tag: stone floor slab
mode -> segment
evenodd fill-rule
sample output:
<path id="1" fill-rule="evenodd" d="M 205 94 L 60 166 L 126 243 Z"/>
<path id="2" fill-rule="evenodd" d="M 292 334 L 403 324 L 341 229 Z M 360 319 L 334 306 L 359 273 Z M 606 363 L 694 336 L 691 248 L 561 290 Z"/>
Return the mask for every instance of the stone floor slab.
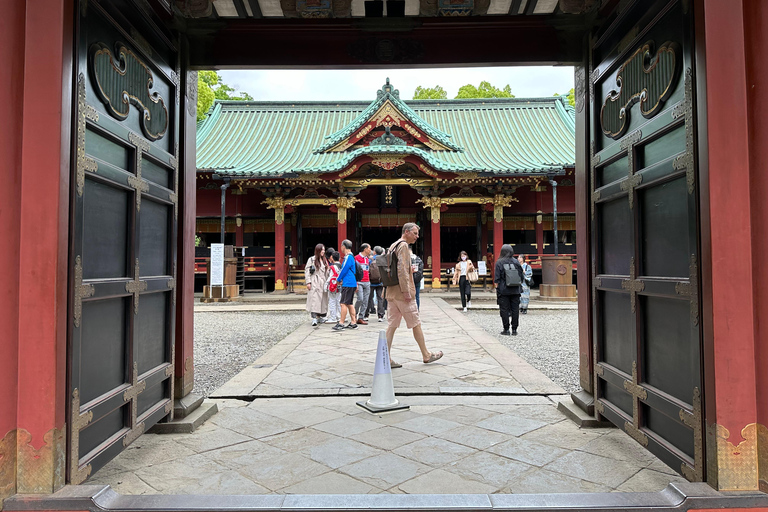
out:
<path id="1" fill-rule="evenodd" d="M 391 453 L 387 453 L 374 457 L 338 469 L 343 473 L 381 489 L 388 489 L 429 471 L 431 467 L 407 459 Z"/>
<path id="2" fill-rule="evenodd" d="M 353 478 L 347 475 L 335 472 L 330 472 L 303 481 L 285 488 L 280 491 L 286 494 L 307 494 L 311 495 L 318 494 L 367 494 L 371 492 L 381 492 L 381 490 Z"/>
<path id="3" fill-rule="evenodd" d="M 478 450 L 446 440 L 433 437 L 429 437 L 400 447 L 394 450 L 393 453 L 434 467 L 439 467 L 463 458 L 468 456 L 477 452 Z"/>
<path id="4" fill-rule="evenodd" d="M 489 494 L 499 490 L 493 486 L 474 480 L 469 480 L 452 473 L 440 469 L 436 469 L 423 475 L 414 478 L 398 486 L 401 491 L 410 494 Z"/>
<path id="5" fill-rule="evenodd" d="M 583 452 L 573 450 L 544 467 L 549 470 L 584 480 L 614 488 L 618 486 L 642 469 L 641 465 L 626 461 L 620 461 Z"/>

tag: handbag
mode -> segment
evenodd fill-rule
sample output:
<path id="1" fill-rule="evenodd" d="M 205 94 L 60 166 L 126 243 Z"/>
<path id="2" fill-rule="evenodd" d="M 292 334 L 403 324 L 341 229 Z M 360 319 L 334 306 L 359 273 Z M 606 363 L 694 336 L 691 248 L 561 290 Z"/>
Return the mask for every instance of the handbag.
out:
<path id="1" fill-rule="evenodd" d="M 469 282 L 475 282 L 479 279 L 479 275 L 477 270 L 476 269 L 472 269 L 467 272 L 467 278 Z"/>

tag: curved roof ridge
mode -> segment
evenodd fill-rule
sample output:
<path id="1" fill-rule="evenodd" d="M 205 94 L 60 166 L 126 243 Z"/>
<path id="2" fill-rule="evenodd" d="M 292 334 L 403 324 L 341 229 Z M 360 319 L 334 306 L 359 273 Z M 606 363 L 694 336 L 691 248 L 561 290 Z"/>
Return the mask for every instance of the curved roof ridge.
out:
<path id="1" fill-rule="evenodd" d="M 336 132 L 325 137 L 325 142 L 319 147 L 315 149 L 314 153 L 326 152 L 350 136 L 364 124 L 389 100 L 412 124 L 442 145 L 454 151 L 463 151 L 460 147 L 450 141 L 451 135 L 440 130 L 427 122 L 405 103 L 399 96 L 399 90 L 393 89 L 388 77 L 385 84 L 377 92 L 377 98 L 356 118 L 350 123 Z"/>

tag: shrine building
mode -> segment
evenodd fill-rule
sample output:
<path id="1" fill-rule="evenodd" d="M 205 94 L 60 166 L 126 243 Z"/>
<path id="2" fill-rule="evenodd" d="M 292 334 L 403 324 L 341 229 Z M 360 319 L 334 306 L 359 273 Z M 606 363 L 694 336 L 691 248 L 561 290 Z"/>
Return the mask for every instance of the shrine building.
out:
<path id="1" fill-rule="evenodd" d="M 245 247 L 245 272 L 268 276 L 268 289 L 285 290 L 290 268 L 301 268 L 318 243 L 337 248 L 345 237 L 352 241 L 356 252 L 361 243 L 386 247 L 399 237 L 402 224 L 415 221 L 423 231 L 413 250 L 425 260 L 426 286 L 440 287 L 440 278 L 433 268 L 451 269 L 464 249 L 474 261 L 491 260 L 503 242 L 511 244 L 517 253 L 528 255 L 535 269 L 540 268 L 540 257 L 555 252 L 554 214 L 556 205 L 559 254 L 576 256 L 574 188 L 575 142 L 575 112 L 564 97 L 403 101 L 388 78 L 372 102 L 282 102 L 216 101 L 197 131 L 197 198 L 198 274 L 202 277 L 207 246 L 221 240 L 221 185 L 226 185 L 225 243 Z"/>

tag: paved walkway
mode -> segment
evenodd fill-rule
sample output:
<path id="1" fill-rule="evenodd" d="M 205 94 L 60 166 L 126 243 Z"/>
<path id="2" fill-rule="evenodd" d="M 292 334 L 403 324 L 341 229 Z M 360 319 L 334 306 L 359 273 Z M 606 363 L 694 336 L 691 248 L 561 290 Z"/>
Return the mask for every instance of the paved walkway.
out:
<path id="1" fill-rule="evenodd" d="M 659 491 L 671 482 L 685 481 L 623 433 L 615 429 L 580 429 L 556 410 L 557 401 L 569 399 L 564 391 L 441 299 L 422 297 L 422 314 L 429 350 L 444 350 L 444 358 L 425 366 L 410 331 L 402 329 L 396 334 L 391 357 L 405 366 L 392 371 L 396 394 L 411 410 L 373 415 L 354 404 L 369 395 L 378 333 L 386 324 L 376 322 L 353 331 L 332 332 L 329 325 L 300 327 L 214 394 L 218 403 L 221 411 L 193 434 L 156 435 L 147 433 L 90 479 L 89 483 L 108 484 L 123 494 L 365 494 L 369 493 L 460 494 L 639 491 Z"/>

